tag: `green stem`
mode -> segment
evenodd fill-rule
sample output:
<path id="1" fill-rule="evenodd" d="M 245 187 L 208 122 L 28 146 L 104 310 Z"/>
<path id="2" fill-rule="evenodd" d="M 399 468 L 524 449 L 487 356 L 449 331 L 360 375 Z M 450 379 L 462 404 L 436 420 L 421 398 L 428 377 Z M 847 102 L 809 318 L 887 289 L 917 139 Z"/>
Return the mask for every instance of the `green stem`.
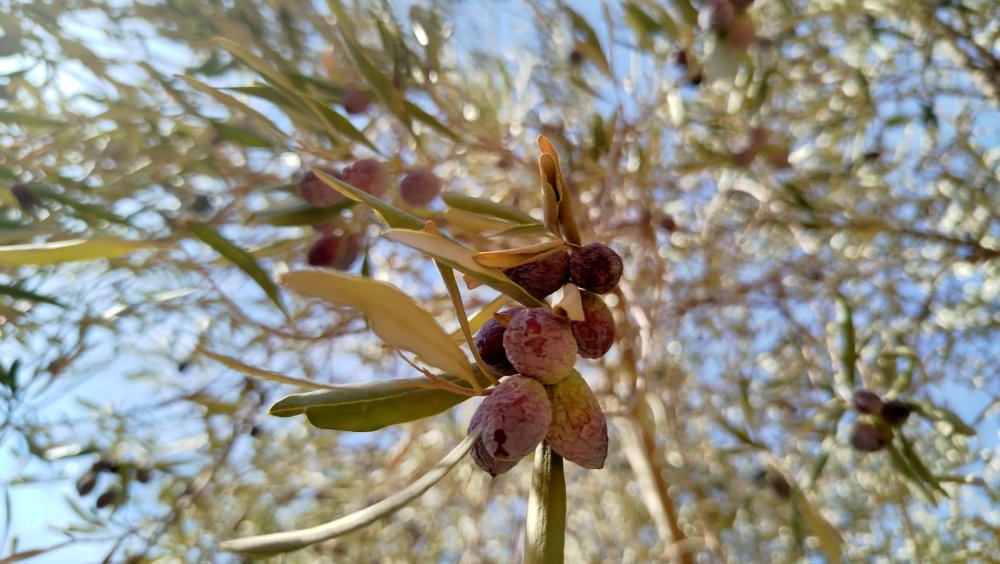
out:
<path id="1" fill-rule="evenodd" d="M 564 562 L 564 544 L 566 517 L 566 496 L 562 457 L 552 451 L 544 441 L 536 450 L 528 508 L 524 552 L 524 564 L 558 564 Z"/>

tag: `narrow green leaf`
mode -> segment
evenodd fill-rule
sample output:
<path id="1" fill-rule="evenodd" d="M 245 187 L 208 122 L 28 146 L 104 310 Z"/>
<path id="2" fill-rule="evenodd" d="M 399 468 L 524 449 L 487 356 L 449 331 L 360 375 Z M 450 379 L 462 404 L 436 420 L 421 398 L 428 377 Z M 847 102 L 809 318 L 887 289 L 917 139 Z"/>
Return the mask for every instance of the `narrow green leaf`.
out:
<path id="1" fill-rule="evenodd" d="M 384 499 L 364 509 L 328 523 L 311 528 L 281 533 L 276 533 L 222 542 L 221 549 L 227 551 L 252 554 L 275 554 L 293 551 L 317 543 L 322 542 L 359 529 L 396 512 L 418 498 L 450 472 L 455 465 L 466 456 L 479 439 L 481 431 L 477 428 L 428 472 L 407 487 Z"/>
<path id="2" fill-rule="evenodd" d="M 41 115 L 35 112 L 16 111 L 8 110 L 0 110 L 0 123 L 5 123 L 29 127 L 50 127 L 66 125 L 65 121 Z"/>
<path id="3" fill-rule="evenodd" d="M 605 55 L 600 41 L 596 33 L 584 17 L 568 6 L 564 6 L 564 9 L 569 16 L 574 29 L 578 35 L 582 36 L 583 43 L 586 47 L 587 54 L 597 62 L 603 72 L 609 75 L 611 74 L 610 66 Z"/>
<path id="4" fill-rule="evenodd" d="M 55 201 L 76 211 L 78 215 L 91 218 L 104 220 L 121 225 L 130 226 L 130 222 L 123 218 L 109 211 L 107 205 L 97 205 L 78 201 L 64 194 L 61 194 L 52 190 L 47 187 L 38 185 L 31 185 L 32 192 L 41 197 Z"/>
<path id="5" fill-rule="evenodd" d="M 12 285 L 0 284 L 0 294 L 6 295 L 16 299 L 25 300 L 53 305 L 60 307 L 66 306 L 54 298 L 46 296 Z"/>
<path id="6" fill-rule="evenodd" d="M 259 57 L 243 46 L 227 39 L 219 38 L 215 38 L 217 43 L 245 64 L 270 82 L 272 85 L 281 90 L 283 95 L 287 95 L 295 92 L 295 87 L 288 78 L 281 73 L 265 60 Z"/>
<path id="7" fill-rule="evenodd" d="M 720 414 L 714 419 L 718 424 L 740 442 L 757 449 L 763 448 L 762 446 L 751 438 L 748 432 L 737 427 Z"/>
<path id="8" fill-rule="evenodd" d="M 196 347 L 199 353 L 230 368 L 251 376 L 274 382 L 293 385 L 308 389 L 323 390 L 339 390 L 339 386 L 332 385 L 300 378 L 287 376 L 276 372 L 265 370 L 248 365 L 232 357 L 212 352 L 201 347 Z"/>
<path id="9" fill-rule="evenodd" d="M 30 227 L 30 225 L 15 221 L 4 218 L 0 218 L 0 229 L 7 230 L 19 230 L 26 229 Z"/>
<path id="10" fill-rule="evenodd" d="M 818 481 L 827 464 L 831 454 L 836 445 L 832 436 L 828 436 L 822 443 L 822 450 L 813 466 L 804 489 L 811 489 Z"/>
<path id="11" fill-rule="evenodd" d="M 289 109 L 289 106 L 294 106 L 291 99 L 285 95 L 280 93 L 273 87 L 263 84 L 257 84 L 250 86 L 243 86 L 229 87 L 226 89 L 238 92 L 265 100 L 284 109 Z M 300 115 L 305 115 L 300 109 L 296 109 L 296 113 Z"/>
<path id="12" fill-rule="evenodd" d="M 0 266 L 46 265 L 70 262 L 117 258 L 139 249 L 160 246 L 160 243 L 153 241 L 140 241 L 116 239 L 76 239 L 71 240 L 8 246 L 0 247 Z"/>
<path id="13" fill-rule="evenodd" d="M 310 423 L 317 428 L 342 431 L 367 432 L 436 415 L 473 397 L 444 389 L 430 387 L 432 383 L 425 378 L 396 380 L 343 385 L 334 390 L 320 390 L 289 395 L 281 399 L 270 408 L 269 414 L 279 417 L 288 417 L 305 414 Z M 472 390 L 463 378 L 452 375 L 441 375 L 442 380 Z M 477 368 L 475 374 L 481 386 L 485 387 L 491 384 Z"/>
<path id="14" fill-rule="evenodd" d="M 270 148 L 274 146 L 274 142 L 254 132 L 244 128 L 225 123 L 220 121 L 212 120 L 211 123 L 219 137 L 245 147 L 256 148 Z"/>
<path id="15" fill-rule="evenodd" d="M 402 96 L 389 78 L 378 69 L 366 56 L 363 49 L 354 36 L 348 24 L 351 20 L 343 7 L 335 0 L 331 0 L 327 3 L 340 22 L 338 27 L 345 46 L 356 67 L 376 95 L 383 103 L 387 109 L 405 119 L 406 115 Z"/>
<path id="16" fill-rule="evenodd" d="M 419 121 L 442 133 L 455 141 L 461 141 L 459 135 L 445 125 L 432 115 L 428 113 L 415 104 L 405 99 L 403 102 L 406 112 L 411 115 Z"/>
<path id="17" fill-rule="evenodd" d="M 251 215 L 251 222 L 277 226 L 305 226 L 320 225 L 331 219 L 340 215 L 343 210 L 351 208 L 357 202 L 345 200 L 328 207 L 318 208 L 306 205 L 287 208 L 268 209 Z"/>
<path id="18" fill-rule="evenodd" d="M 267 126 L 274 132 L 280 135 L 284 135 L 278 127 L 268 118 L 261 113 L 236 98 L 225 93 L 219 89 L 210 86 L 200 81 L 193 77 L 184 75 L 177 75 L 178 78 L 186 83 L 193 88 L 210 96 L 218 102 L 230 109 L 251 117 Z"/>
<path id="19" fill-rule="evenodd" d="M 851 389 L 856 388 L 856 381 L 857 349 L 855 328 L 853 320 L 853 309 L 846 297 L 838 291 L 836 300 L 837 308 L 837 321 L 840 327 L 841 335 L 841 348 L 840 355 L 842 376 L 844 377 L 846 385 Z"/>
<path id="20" fill-rule="evenodd" d="M 251 254 L 233 244 L 207 224 L 196 222 L 188 222 L 187 226 L 190 232 L 207 245 L 211 247 L 253 279 L 261 288 L 269 298 L 281 311 L 287 315 L 285 308 L 281 300 L 277 287 Z"/>
<path id="21" fill-rule="evenodd" d="M 919 495 L 930 504 L 936 504 L 936 499 L 933 492 L 924 481 L 917 474 L 906 459 L 893 444 L 888 444 L 886 450 L 890 456 L 890 460 L 893 466 L 906 482 L 912 486 L 911 490 L 916 490 Z"/>
<path id="22" fill-rule="evenodd" d="M 391 227 L 409 229 L 421 229 L 426 225 L 424 221 L 412 214 L 371 195 L 327 174 L 320 169 L 313 169 L 313 171 L 321 180 L 332 188 L 351 200 L 363 203 L 375 210 L 386 224 Z"/>
<path id="23" fill-rule="evenodd" d="M 643 9 L 633 2 L 625 2 L 625 20 L 638 33 L 643 36 L 648 36 L 657 33 L 660 29 L 659 23 L 643 10 Z"/>
<path id="24" fill-rule="evenodd" d="M 76 541 L 72 539 L 43 548 L 33 549 L 12 554 L 4 558 L 0 563 L 1 564 L 13 564 L 13 563 L 31 559 L 56 550 L 66 547 Z"/>
<path id="25" fill-rule="evenodd" d="M 913 400 L 908 402 L 915 407 L 917 412 L 924 417 L 932 421 L 943 422 L 949 424 L 954 432 L 964 435 L 971 436 L 978 434 L 976 429 L 963 421 L 959 416 L 950 410 L 935 405 L 928 401 L 922 400 Z"/>
<path id="26" fill-rule="evenodd" d="M 565 479 L 563 469 L 563 459 L 544 442 L 536 448 L 525 530 L 524 564 L 557 564 L 564 562 L 564 551 L 566 516 L 566 502 Z"/>
<path id="27" fill-rule="evenodd" d="M 946 498 L 950 497 L 947 491 L 943 489 L 935 478 L 933 474 L 921 459 L 919 455 L 915 450 L 910 442 L 902 433 L 898 433 L 902 447 L 902 455 L 918 477 L 935 490 L 943 494 Z"/>
<path id="28" fill-rule="evenodd" d="M 441 197 L 449 207 L 468 212 L 497 218 L 521 225 L 538 224 L 539 222 L 528 214 L 512 206 L 501 204 L 485 198 L 478 198 L 455 192 L 444 192 Z"/>
<path id="29" fill-rule="evenodd" d="M 344 116 L 337 112 L 333 108 L 319 100 L 311 97 L 300 95 L 299 98 L 312 105 L 316 112 L 335 130 L 348 139 L 361 143 L 377 154 L 382 154 L 381 150 L 374 144 Z"/>

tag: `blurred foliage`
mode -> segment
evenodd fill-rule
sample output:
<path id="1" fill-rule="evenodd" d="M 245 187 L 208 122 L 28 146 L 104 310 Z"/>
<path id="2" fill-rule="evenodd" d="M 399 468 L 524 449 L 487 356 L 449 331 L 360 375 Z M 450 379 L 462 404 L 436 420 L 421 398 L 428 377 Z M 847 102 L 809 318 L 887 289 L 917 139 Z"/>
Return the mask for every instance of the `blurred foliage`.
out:
<path id="1" fill-rule="evenodd" d="M 619 342 L 608 357 L 581 366 L 611 418 L 611 453 L 605 470 L 586 472 L 568 464 L 568 561 L 653 561 L 702 555 L 713 561 L 789 561 L 842 552 L 849 560 L 986 561 L 1000 540 L 1000 452 L 997 441 L 1000 281 L 1000 6 L 990 0 L 901 1 L 759 0 L 748 11 L 756 38 L 744 53 L 735 36 L 700 29 L 697 2 L 402 2 L 30 0 L 0 4 L 0 427 L 6 498 L 31 485 L 60 483 L 71 518 L 54 520 L 53 555 L 88 547 L 117 562 L 168 556 L 185 561 L 235 560 L 217 550 L 223 539 L 325 522 L 385 497 L 433 465 L 463 436 L 472 401 L 443 415 L 364 435 L 314 429 L 301 420 L 267 417 L 268 405 L 294 388 L 243 376 L 199 352 L 200 346 L 257 367 L 328 383 L 415 376 L 415 370 L 381 348 L 356 311 L 324 308 L 274 287 L 274 273 L 301 266 L 315 234 L 293 185 L 304 167 L 376 156 L 396 171 L 432 165 L 451 191 L 520 207 L 541 220 L 534 137 L 542 132 L 553 141 L 579 199 L 577 215 L 584 238 L 608 240 L 626 257 L 626 276 L 609 302 L 619 323 Z M 509 561 L 520 551 L 530 464 L 492 481 L 467 461 L 413 505 L 366 529 L 286 557 L 288 561 Z M 397 285 L 456 329 L 445 287 L 417 254 L 379 237 L 372 214 L 348 206 L 321 212 L 334 228 L 368 234 L 362 273 Z M 855 386 L 919 405 L 889 451 L 861 454 L 850 447 Z M 397 204 L 478 248 L 503 248 L 503 240 L 474 233 L 440 202 L 420 210 Z M 9 534 L 23 506 L 6 503 L 0 551 L 24 556 L 48 546 Z M 349 115 L 341 103 L 358 91 L 371 99 L 365 114 Z M 478 289 L 466 293 L 468 311 L 477 311 L 497 294 Z"/>

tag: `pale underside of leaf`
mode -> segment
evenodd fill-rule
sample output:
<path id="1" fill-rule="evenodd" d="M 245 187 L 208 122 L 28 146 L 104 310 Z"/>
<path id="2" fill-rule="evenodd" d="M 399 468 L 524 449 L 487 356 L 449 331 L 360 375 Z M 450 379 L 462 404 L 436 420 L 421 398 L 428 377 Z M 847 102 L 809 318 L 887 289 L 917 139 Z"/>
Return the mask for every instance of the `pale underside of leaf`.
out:
<path id="1" fill-rule="evenodd" d="M 553 308 L 553 313 L 560 317 L 564 317 L 572 321 L 585 321 L 585 316 L 582 305 L 582 299 L 579 288 L 574 283 L 566 283 L 562 289 L 562 297 Z"/>
<path id="2" fill-rule="evenodd" d="M 540 169 L 542 173 L 542 186 L 543 192 L 546 196 L 554 192 L 558 229 L 565 241 L 574 246 L 579 246 L 582 242 L 572 206 L 573 196 L 562 172 L 558 156 L 553 145 L 544 135 L 539 135 L 536 139 L 536 143 L 543 154 L 540 158 Z"/>
<path id="3" fill-rule="evenodd" d="M 117 239 L 75 239 L 62 241 L 6 246 L 0 247 L 0 266 L 46 265 L 79 261 L 118 258 L 140 249 L 160 246 L 160 243 L 152 241 L 140 241 Z"/>
<path id="4" fill-rule="evenodd" d="M 477 263 L 488 268 L 495 268 L 506 269 L 539 260 L 566 248 L 566 243 L 561 240 L 551 240 L 527 246 L 496 251 L 488 251 L 475 253 L 473 257 Z"/>
<path id="5" fill-rule="evenodd" d="M 456 344 L 427 311 L 419 307 L 414 300 L 392 285 L 362 277 L 345 275 L 328 271 L 304 270 L 287 273 L 280 278 L 284 285 L 304 295 L 321 298 L 336 305 L 353 307 L 364 311 L 374 332 L 389 346 L 412 352 L 427 364 L 450 374 L 461 376 L 470 383 L 475 381 L 466 356 Z"/>

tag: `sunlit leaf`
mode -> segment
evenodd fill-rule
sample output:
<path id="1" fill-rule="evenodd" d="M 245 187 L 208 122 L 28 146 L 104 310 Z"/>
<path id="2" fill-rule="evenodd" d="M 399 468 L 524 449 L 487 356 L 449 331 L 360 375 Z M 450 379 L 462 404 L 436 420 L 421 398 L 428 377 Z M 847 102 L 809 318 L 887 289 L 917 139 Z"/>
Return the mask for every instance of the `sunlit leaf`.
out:
<path id="1" fill-rule="evenodd" d="M 374 332 L 389 346 L 413 352 L 428 364 L 450 374 L 457 375 L 471 383 L 474 377 L 466 356 L 428 312 L 417 305 L 414 300 L 390 284 L 361 277 L 316 270 L 304 270 L 287 273 L 280 278 L 284 285 L 304 295 L 321 298 L 333 304 L 360 309 L 364 312 Z"/>
<path id="2" fill-rule="evenodd" d="M 484 267 L 505 269 L 542 259 L 567 247 L 566 242 L 559 240 L 547 241 L 522 247 L 495 251 L 487 251 L 475 253 L 473 257 L 476 262 Z"/>
<path id="3" fill-rule="evenodd" d="M 559 316 L 574 321 L 583 321 L 586 319 L 582 304 L 582 297 L 579 289 L 574 283 L 568 283 L 563 286 L 562 298 L 552 308 L 554 313 Z"/>
<path id="4" fill-rule="evenodd" d="M 62 241 L 6 246 L 0 247 L 0 266 L 44 265 L 71 262 L 117 258 L 141 249 L 161 246 L 160 242 L 116 239 L 75 239 Z"/>
<path id="5" fill-rule="evenodd" d="M 505 231 L 517 226 L 509 222 L 452 208 L 447 208 L 444 213 L 444 216 L 448 226 L 472 233 L 497 233 Z"/>

